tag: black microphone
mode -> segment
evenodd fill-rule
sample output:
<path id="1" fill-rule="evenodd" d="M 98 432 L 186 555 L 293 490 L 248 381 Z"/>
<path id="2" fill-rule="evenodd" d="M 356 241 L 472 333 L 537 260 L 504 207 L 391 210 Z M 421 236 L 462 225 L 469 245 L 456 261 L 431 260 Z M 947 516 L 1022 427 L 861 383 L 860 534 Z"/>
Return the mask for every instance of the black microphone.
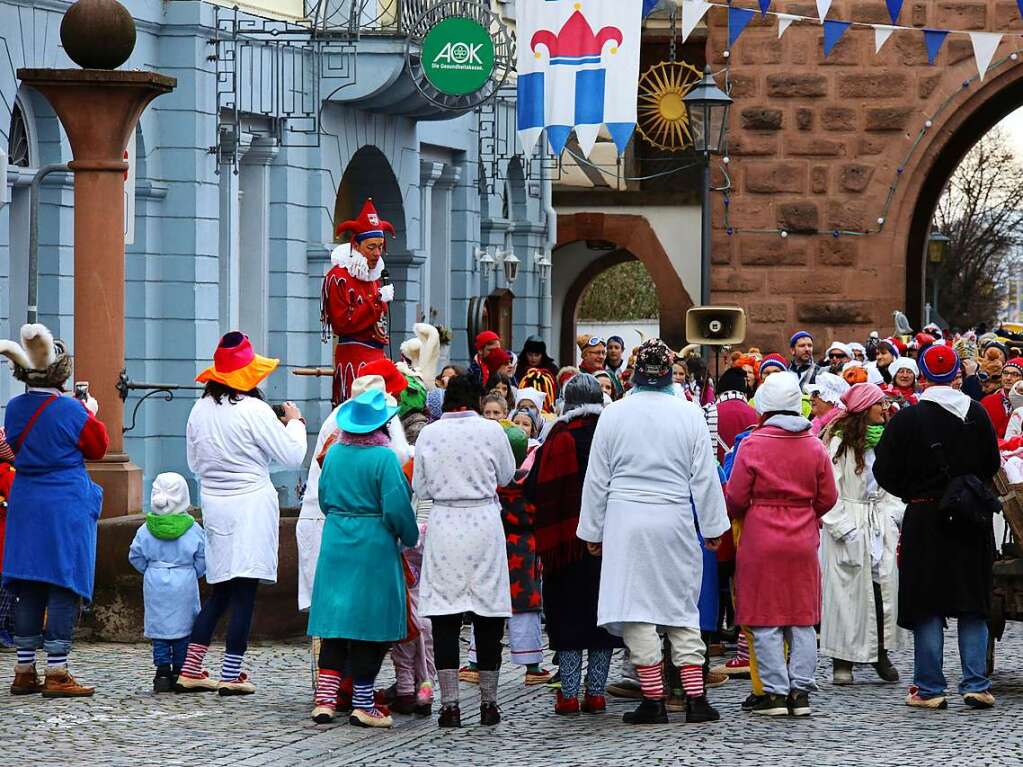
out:
<path id="1" fill-rule="evenodd" d="M 386 268 L 381 271 L 380 279 L 381 278 L 382 285 L 386 286 L 392 284 L 390 279 L 388 270 Z"/>

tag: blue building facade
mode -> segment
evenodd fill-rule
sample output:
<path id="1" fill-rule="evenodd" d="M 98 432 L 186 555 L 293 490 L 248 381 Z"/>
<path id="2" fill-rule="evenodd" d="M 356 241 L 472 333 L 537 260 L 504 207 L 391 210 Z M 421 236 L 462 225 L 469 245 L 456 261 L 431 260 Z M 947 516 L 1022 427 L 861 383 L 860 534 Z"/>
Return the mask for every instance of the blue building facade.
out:
<path id="1" fill-rule="evenodd" d="M 413 21 L 435 4 L 429 0 L 364 0 L 291 8 L 291 0 L 248 13 L 194 0 L 125 0 L 139 30 L 136 49 L 124 68 L 150 69 L 177 78 L 177 89 L 153 102 L 140 119 L 134 146 L 134 235 L 126 250 L 126 371 L 132 381 L 189 385 L 210 359 L 220 334 L 237 327 L 250 334 L 256 349 L 283 361 L 265 387 L 270 401 L 294 400 L 309 420 L 311 435 L 329 410 L 330 379 L 292 376 L 294 367 L 330 367 L 332 347 L 321 338 L 320 289 L 334 243 L 335 223 L 354 216 L 369 195 L 398 231 L 385 256 L 398 296 L 392 307 L 392 357 L 417 320 L 451 329 L 450 360 L 468 361 L 467 317 L 471 299 L 488 298 L 492 322 L 515 349 L 533 332 L 550 337 L 550 286 L 542 271 L 555 237 L 549 180 L 530 173 L 514 142 L 514 101 L 506 97 L 464 112 L 447 112 L 422 97 L 408 78 L 407 39 Z M 59 25 L 68 3 L 61 0 L 0 0 L 0 151 L 6 151 L 6 178 L 0 177 L 0 333 L 15 339 L 28 311 L 30 184 L 39 167 L 71 160 L 67 138 L 44 98 L 17 82 L 17 67 L 73 67 L 60 46 Z M 74 338 L 73 183 L 69 173 L 54 172 L 42 182 L 39 207 L 38 318 L 71 344 Z M 155 396 L 140 406 L 125 442 L 132 460 L 144 469 L 146 486 L 159 471 L 187 472 L 183 434 L 196 391 L 182 391 L 171 402 Z M 486 277 L 478 264 L 481 247 L 498 256 L 513 252 L 521 267 L 511 283 L 499 267 Z M 294 503 L 298 472 L 283 472 L 275 479 L 285 500 Z M 0 374 L 0 404 L 20 392 L 19 384 Z M 136 390 L 125 403 L 127 428 L 141 394 Z M 495 12 L 512 15 L 512 4 L 494 2 Z"/>

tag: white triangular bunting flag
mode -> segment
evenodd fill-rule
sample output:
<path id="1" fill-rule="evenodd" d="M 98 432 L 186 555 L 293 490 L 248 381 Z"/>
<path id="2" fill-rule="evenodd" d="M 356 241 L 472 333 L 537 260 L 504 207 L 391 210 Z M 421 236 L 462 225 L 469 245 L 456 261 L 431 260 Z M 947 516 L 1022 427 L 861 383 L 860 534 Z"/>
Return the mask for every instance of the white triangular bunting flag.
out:
<path id="1" fill-rule="evenodd" d="M 682 41 L 685 42 L 688 37 L 699 23 L 710 7 L 711 3 L 704 0 L 683 0 L 681 5 L 682 15 Z"/>
<path id="2" fill-rule="evenodd" d="M 897 28 L 893 26 L 877 24 L 873 26 L 875 34 L 875 53 L 878 53 L 893 33 Z"/>
<path id="3" fill-rule="evenodd" d="M 975 59 L 981 81 L 983 80 L 987 70 L 999 45 L 1003 35 L 999 33 L 983 32 L 969 32 L 973 47 Z"/>
<path id="4" fill-rule="evenodd" d="M 781 38 L 784 33 L 792 23 L 803 18 L 798 16 L 784 13 L 776 13 L 778 20 L 778 38 Z"/>
<path id="5" fill-rule="evenodd" d="M 584 157 L 588 160 L 596 142 L 600 129 L 600 125 L 586 124 L 588 125 L 577 125 L 575 128 L 575 134 Z"/>
<path id="6" fill-rule="evenodd" d="M 832 4 L 832 0 L 816 0 L 819 18 L 821 22 L 823 22 Z"/>

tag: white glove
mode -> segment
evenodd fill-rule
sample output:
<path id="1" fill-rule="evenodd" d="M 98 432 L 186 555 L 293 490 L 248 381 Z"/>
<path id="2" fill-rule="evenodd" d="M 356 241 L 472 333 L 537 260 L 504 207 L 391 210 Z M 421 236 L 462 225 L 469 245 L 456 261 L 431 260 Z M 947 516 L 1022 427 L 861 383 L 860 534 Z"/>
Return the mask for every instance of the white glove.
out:
<path id="1" fill-rule="evenodd" d="M 98 415 L 99 406 L 97 400 L 90 394 L 85 402 L 85 407 L 91 412 L 94 417 Z"/>
<path id="2" fill-rule="evenodd" d="M 384 303 L 390 303 L 394 298 L 394 288 L 393 284 L 388 284 L 380 287 L 379 292 L 379 298 Z"/>

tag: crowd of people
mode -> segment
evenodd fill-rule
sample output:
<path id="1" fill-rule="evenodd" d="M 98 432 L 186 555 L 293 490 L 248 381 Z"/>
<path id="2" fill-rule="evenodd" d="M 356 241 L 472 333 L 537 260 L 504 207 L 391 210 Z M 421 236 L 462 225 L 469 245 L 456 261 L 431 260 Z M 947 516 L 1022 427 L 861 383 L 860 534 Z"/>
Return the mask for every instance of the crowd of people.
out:
<path id="1" fill-rule="evenodd" d="M 934 326 L 914 336 L 831 343 L 820 358 L 811 332 L 794 333 L 787 354 L 727 349 L 725 368 L 715 379 L 695 346 L 676 352 L 656 338 L 629 350 L 621 337 L 581 336 L 577 366 L 556 366 L 542 338 L 533 335 L 513 354 L 491 330 L 478 334 L 469 367 L 439 366 L 437 329 L 418 323 L 396 363 L 381 354 L 388 294 L 377 281 L 384 222 L 364 210 L 352 242 L 325 282 L 325 321 L 338 332 L 354 317 L 372 337 L 352 335 L 336 353 L 335 406 L 317 432 L 296 532 L 299 557 L 298 599 L 318 661 L 311 718 L 325 725 L 343 711 L 354 726 L 391 727 L 394 714 L 430 716 L 439 695 L 439 727 L 461 727 L 460 683 L 478 685 L 481 724 L 498 724 L 497 692 L 505 636 L 524 685 L 551 685 L 555 715 L 602 714 L 608 693 L 639 700 L 626 724 L 665 723 L 671 710 L 684 712 L 687 723 L 719 719 L 706 691 L 733 678 L 751 679 L 743 710 L 766 716 L 809 716 L 819 653 L 831 660 L 834 685 L 852 685 L 857 665 L 869 664 L 885 683 L 901 678 L 888 653 L 914 640 L 913 678 L 904 702 L 922 710 L 948 707 L 942 663 L 945 623 L 955 617 L 963 672 L 958 689 L 968 707 L 994 706 L 985 664 L 997 501 L 989 486 L 996 472 L 1023 469 L 1023 342 L 993 334 L 945 336 Z M 257 691 L 245 658 L 259 585 L 277 581 L 279 503 L 270 468 L 303 466 L 309 428 L 293 402 L 272 408 L 259 388 L 279 363 L 257 354 L 243 332 L 221 337 L 186 427 L 187 464 L 198 482 L 202 524 L 197 526 L 185 477 L 163 472 L 152 483 L 150 511 L 125 556 L 142 575 L 146 636 L 152 640 L 155 691 L 251 695 Z M 108 437 L 87 390 L 64 396 L 72 362 L 62 342 L 35 324 L 23 328 L 22 344 L 0 344 L 27 391 L 8 404 L 0 460 L 14 464 L 7 499 L 0 628 L 8 631 L 18 654 L 11 694 L 78 698 L 95 692 L 69 674 L 67 662 L 80 605 L 92 597 L 101 489 L 90 480 L 84 462 L 103 457 Z M 212 636 L 227 622 L 220 674 L 206 670 Z M 377 677 L 389 653 L 397 681 L 377 690 Z M 736 654 L 712 669 L 708 658 L 733 641 Z M 609 684 L 612 655 L 623 653 L 623 680 Z M 545 669 L 544 626 L 556 669 Z M 375 284 L 377 293 L 349 289 L 353 280 Z M 37 675 L 37 651 L 46 654 L 45 676 Z M 462 658 L 461 637 L 468 626 L 469 655 Z"/>

